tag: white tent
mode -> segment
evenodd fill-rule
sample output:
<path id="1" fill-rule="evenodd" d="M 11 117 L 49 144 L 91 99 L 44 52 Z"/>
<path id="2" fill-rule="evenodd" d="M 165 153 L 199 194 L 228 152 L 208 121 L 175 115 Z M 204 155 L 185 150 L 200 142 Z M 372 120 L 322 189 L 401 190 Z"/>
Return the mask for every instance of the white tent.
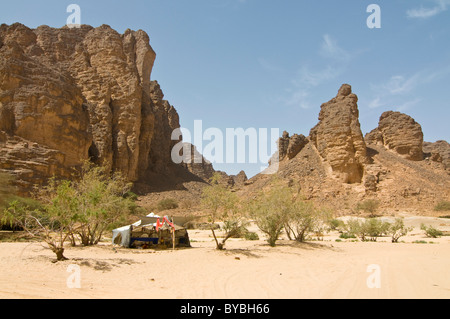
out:
<path id="1" fill-rule="evenodd" d="M 141 220 L 131 225 L 126 226 L 113 230 L 112 243 L 120 245 L 124 247 L 130 247 L 131 239 L 131 232 L 132 228 L 142 226 L 149 226 L 151 225 L 156 226 L 157 219 L 163 218 L 152 213 Z"/>

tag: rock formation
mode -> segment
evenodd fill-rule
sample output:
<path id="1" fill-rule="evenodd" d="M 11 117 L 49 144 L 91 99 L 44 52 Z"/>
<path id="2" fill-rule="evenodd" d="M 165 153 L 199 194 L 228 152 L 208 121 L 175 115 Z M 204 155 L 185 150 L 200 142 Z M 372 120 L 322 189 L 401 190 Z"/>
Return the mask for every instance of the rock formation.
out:
<path id="1" fill-rule="evenodd" d="M 366 155 L 366 145 L 360 128 L 359 117 L 359 113 L 357 103 L 358 99 L 356 95 L 352 93 L 351 86 L 344 84 L 340 89 L 336 97 L 321 106 L 319 118 L 319 123 L 310 131 L 310 140 L 315 145 L 321 156 L 331 166 L 333 173 L 345 183 L 360 183 L 364 173 L 364 164 L 367 160 Z"/>
<path id="2" fill-rule="evenodd" d="M 158 83 L 150 78 L 156 55 L 149 43 L 149 36 L 143 31 L 126 30 L 122 35 L 105 25 L 95 28 L 86 25 L 71 29 L 65 27 L 58 29 L 42 26 L 34 30 L 17 23 L 10 26 L 4 24 L 0 26 L 0 116 L 1 146 L 0 169 L 16 172 L 27 170 L 27 174 L 21 176 L 31 182 L 41 182 L 52 176 L 69 176 L 72 170 L 88 159 L 98 164 L 108 164 L 113 171 L 119 171 L 130 181 L 136 181 L 145 177 L 147 171 L 165 174 L 171 167 L 171 149 L 178 141 L 171 141 L 172 130 L 179 127 L 179 118 L 175 109 L 166 101 Z M 20 156 L 17 151 L 18 146 L 27 144 L 25 160 L 18 162 L 10 159 Z M 39 169 L 32 163 L 39 163 Z"/>
<path id="3" fill-rule="evenodd" d="M 367 134 L 366 139 L 367 143 L 371 144 L 384 145 L 387 149 L 395 151 L 398 154 L 407 159 L 415 161 L 419 161 L 423 160 L 423 134 L 421 126 L 414 119 L 407 115 L 399 112 L 388 111 L 381 115 L 378 128 Z"/>
<path id="4" fill-rule="evenodd" d="M 435 162 L 442 163 L 449 174 L 450 174 L 450 143 L 441 140 L 434 143 L 424 142 L 423 146 L 423 150 L 426 156 L 431 160 Z"/>
<path id="5" fill-rule="evenodd" d="M 290 160 L 296 157 L 299 152 L 309 143 L 309 140 L 303 135 L 294 134 L 291 138 L 288 132 L 284 131 L 282 137 L 278 141 L 278 151 L 273 155 L 269 161 L 270 165 L 280 162 L 286 159 Z"/>
<path id="6" fill-rule="evenodd" d="M 195 146 L 189 143 L 183 143 L 183 151 L 186 150 L 190 154 L 184 154 L 184 152 L 181 152 L 184 157 L 185 155 L 184 161 L 181 165 L 187 169 L 188 171 L 206 181 L 209 181 L 214 175 L 215 171 L 211 163 L 200 154 Z"/>

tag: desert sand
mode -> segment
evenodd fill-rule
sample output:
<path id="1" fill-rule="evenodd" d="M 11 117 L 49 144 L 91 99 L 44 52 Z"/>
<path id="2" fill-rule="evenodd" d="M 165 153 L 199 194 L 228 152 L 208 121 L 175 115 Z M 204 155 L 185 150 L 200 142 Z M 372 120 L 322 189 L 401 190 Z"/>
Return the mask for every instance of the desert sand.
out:
<path id="1" fill-rule="evenodd" d="M 417 228 L 397 244 L 390 243 L 390 238 L 380 238 L 378 242 L 356 242 L 348 241 L 336 242 L 338 234 L 332 233 L 326 235 L 323 241 L 314 241 L 302 244 L 282 239 L 274 249 L 267 245 L 261 233 L 259 242 L 234 239 L 227 242 L 226 251 L 217 251 L 209 231 L 191 230 L 190 235 L 193 248 L 176 250 L 131 250 L 118 247 L 106 242 L 94 247 L 68 247 L 65 254 L 70 260 L 53 264 L 54 254 L 39 243 L 0 243 L 0 298 L 41 298 L 76 299 L 80 298 L 109 299 L 255 299 L 362 298 L 367 299 L 390 298 L 440 298 L 445 299 L 450 298 L 450 236 L 433 239 L 426 238 L 423 232 Z M 409 217 L 404 220 L 407 225 L 419 226 L 421 222 L 434 225 L 445 231 L 450 230 L 450 220 L 427 217 Z M 69 288 L 67 282 L 71 275 L 71 264 L 79 267 L 80 288 Z M 376 273 L 371 271 L 370 265 L 375 265 L 379 271 L 379 288 L 370 288 L 368 284 Z M 424 240 L 426 244 L 413 243 Z"/>

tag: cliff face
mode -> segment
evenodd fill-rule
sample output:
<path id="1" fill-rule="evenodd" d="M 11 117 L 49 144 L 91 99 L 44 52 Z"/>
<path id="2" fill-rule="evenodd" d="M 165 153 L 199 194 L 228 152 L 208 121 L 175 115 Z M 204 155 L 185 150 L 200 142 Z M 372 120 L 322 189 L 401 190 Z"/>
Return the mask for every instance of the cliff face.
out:
<path id="1" fill-rule="evenodd" d="M 169 169 L 171 148 L 178 141 L 171 141 L 171 132 L 179 126 L 179 118 L 175 109 L 167 102 L 157 82 L 150 79 L 156 55 L 149 43 L 149 37 L 145 32 L 128 30 L 122 35 L 105 25 L 95 28 L 88 26 L 71 29 L 65 27 L 58 29 L 42 26 L 32 30 L 20 24 L 0 25 L 0 126 L 1 136 L 0 141 L 3 155 L 0 159 L 0 168 L 15 172 L 22 179 L 36 182 L 52 176 L 69 176 L 72 170 L 88 159 L 98 164 L 108 164 L 112 170 L 121 172 L 130 181 L 137 181 L 148 171 L 165 174 Z M 27 160 L 18 165 L 13 163 L 10 150 L 17 149 L 19 143 L 27 144 Z M 42 149 L 58 155 L 52 157 L 51 165 L 43 154 Z M 40 162 L 41 169 L 36 171 L 32 162 Z"/>

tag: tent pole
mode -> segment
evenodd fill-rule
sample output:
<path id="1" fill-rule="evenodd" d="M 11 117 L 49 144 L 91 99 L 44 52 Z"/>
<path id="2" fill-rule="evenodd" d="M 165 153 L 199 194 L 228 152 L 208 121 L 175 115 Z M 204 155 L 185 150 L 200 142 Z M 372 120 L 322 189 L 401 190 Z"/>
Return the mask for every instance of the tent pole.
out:
<path id="1" fill-rule="evenodd" d="M 172 230 L 173 234 L 173 250 L 175 250 L 175 245 L 176 247 L 175 240 L 175 226 L 174 226 Z M 172 220 L 173 225 L 175 225 L 173 220 L 173 217 Z"/>

